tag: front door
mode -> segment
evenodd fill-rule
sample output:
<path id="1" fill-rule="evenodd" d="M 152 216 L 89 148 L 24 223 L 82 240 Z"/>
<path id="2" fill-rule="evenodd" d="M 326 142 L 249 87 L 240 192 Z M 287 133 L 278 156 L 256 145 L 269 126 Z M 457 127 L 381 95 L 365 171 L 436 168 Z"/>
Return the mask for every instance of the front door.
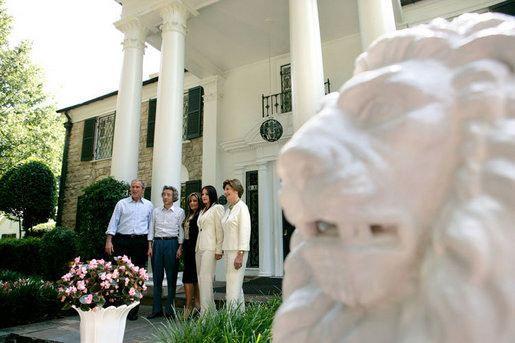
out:
<path id="1" fill-rule="evenodd" d="M 259 208 L 258 185 L 258 171 L 250 171 L 246 173 L 246 194 L 247 205 L 250 213 L 251 221 L 251 226 L 250 249 L 249 255 L 247 263 L 247 267 L 255 268 L 259 268 Z"/>

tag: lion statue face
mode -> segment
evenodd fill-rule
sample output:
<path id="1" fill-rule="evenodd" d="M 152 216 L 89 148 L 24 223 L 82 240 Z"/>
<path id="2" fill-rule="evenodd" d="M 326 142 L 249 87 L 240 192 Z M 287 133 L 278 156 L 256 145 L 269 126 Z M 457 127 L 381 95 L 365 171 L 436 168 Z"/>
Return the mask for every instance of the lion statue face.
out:
<path id="1" fill-rule="evenodd" d="M 491 213 L 469 210 L 481 203 L 513 208 L 514 200 L 506 200 L 506 192 L 481 169 L 491 155 L 511 162 L 515 171 L 514 152 L 497 157 L 506 144 L 515 148 L 515 128 L 513 119 L 514 87 L 515 51 L 510 64 L 494 52 L 515 43 L 515 24 L 513 18 L 489 14 L 461 17 L 450 23 L 440 20 L 420 28 L 399 32 L 378 41 L 358 59 L 355 76 L 337 92 L 326 97 L 321 111 L 303 126 L 284 147 L 277 167 L 282 183 L 280 199 L 286 215 L 297 229 L 285 267 L 283 290 L 284 302 L 277 315 L 274 325 L 274 342 L 413 342 L 412 338 L 417 336 L 417 342 L 515 342 L 514 330 L 501 333 L 497 323 L 484 323 L 482 316 L 477 316 L 448 331 L 438 329 L 443 322 L 461 313 L 443 299 L 441 304 L 432 304 L 434 298 L 454 288 L 445 282 L 463 271 L 463 279 L 454 280 L 466 293 L 469 280 L 485 278 L 482 264 L 487 254 L 504 252 L 513 258 L 512 249 L 497 241 L 484 248 L 484 217 L 492 217 Z M 469 300 L 476 305 L 463 306 L 463 311 L 494 311 L 473 295 Z M 512 221 L 515 212 L 507 210 L 496 214 L 499 223 Z M 513 268 L 509 281 L 511 292 L 515 292 L 515 276 Z M 507 181 L 506 186 L 515 191 L 515 173 Z M 511 295 L 510 317 L 515 314 L 515 298 Z M 498 142 L 500 128 L 505 131 L 503 143 Z M 476 258 L 469 266 L 459 264 Z"/>

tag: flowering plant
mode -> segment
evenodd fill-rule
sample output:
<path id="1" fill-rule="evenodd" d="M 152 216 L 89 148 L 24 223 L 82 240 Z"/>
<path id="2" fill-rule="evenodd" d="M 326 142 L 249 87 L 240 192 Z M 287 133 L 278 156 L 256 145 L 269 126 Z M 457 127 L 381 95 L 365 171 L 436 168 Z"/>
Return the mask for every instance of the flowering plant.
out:
<path id="1" fill-rule="evenodd" d="M 136 301 L 143 297 L 142 292 L 146 290 L 145 281 L 149 279 L 146 270 L 134 265 L 127 256 L 117 256 L 114 263 L 102 260 L 93 260 L 85 262 L 81 262 L 79 257 L 70 263 L 71 268 L 67 274 L 63 275 L 57 283 L 59 287 L 59 296 L 62 302 L 66 302 L 62 310 L 68 309 L 74 306 L 82 310 L 87 311 L 96 307 L 103 307 L 127 305 Z"/>

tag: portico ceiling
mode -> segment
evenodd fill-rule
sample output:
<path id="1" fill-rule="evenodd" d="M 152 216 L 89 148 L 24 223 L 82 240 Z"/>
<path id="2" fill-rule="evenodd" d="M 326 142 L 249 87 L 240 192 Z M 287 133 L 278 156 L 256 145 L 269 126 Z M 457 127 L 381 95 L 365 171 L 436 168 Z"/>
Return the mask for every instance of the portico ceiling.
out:
<path id="1" fill-rule="evenodd" d="M 191 0 L 186 2 L 198 11 L 198 15 L 189 18 L 187 24 L 185 68 L 200 77 L 215 74 L 221 74 L 228 70 L 274 56 L 289 53 L 289 0 Z M 318 0 L 321 36 L 323 42 L 349 35 L 358 34 L 359 30 L 357 0 Z M 146 41 L 160 51 L 161 41 L 159 28 L 160 22 L 159 14 L 151 9 L 156 1 L 148 0 L 146 6 L 137 5 L 134 9 L 136 13 L 129 11 L 125 8 L 122 17 L 137 15 L 144 24 L 152 30 Z M 124 4 L 134 5 L 135 2 L 124 0 Z"/>

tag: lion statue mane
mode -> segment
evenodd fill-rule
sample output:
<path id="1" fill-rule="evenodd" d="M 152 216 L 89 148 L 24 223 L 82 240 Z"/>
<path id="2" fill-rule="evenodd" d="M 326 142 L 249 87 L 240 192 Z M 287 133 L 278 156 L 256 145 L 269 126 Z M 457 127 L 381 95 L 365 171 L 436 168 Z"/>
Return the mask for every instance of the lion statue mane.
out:
<path id="1" fill-rule="evenodd" d="M 431 23 L 395 32 L 377 39 L 356 61 L 354 76 L 337 92 L 326 96 L 318 113 L 304 124 L 283 148 L 277 166 L 282 185 L 280 200 L 286 216 L 296 229 L 291 241 L 291 251 L 285 262 L 285 277 L 283 283 L 283 303 L 276 314 L 273 327 L 274 342 L 437 343 L 514 343 L 515 337 L 515 18 L 499 14 L 464 14 L 451 21 L 436 18 Z"/>

